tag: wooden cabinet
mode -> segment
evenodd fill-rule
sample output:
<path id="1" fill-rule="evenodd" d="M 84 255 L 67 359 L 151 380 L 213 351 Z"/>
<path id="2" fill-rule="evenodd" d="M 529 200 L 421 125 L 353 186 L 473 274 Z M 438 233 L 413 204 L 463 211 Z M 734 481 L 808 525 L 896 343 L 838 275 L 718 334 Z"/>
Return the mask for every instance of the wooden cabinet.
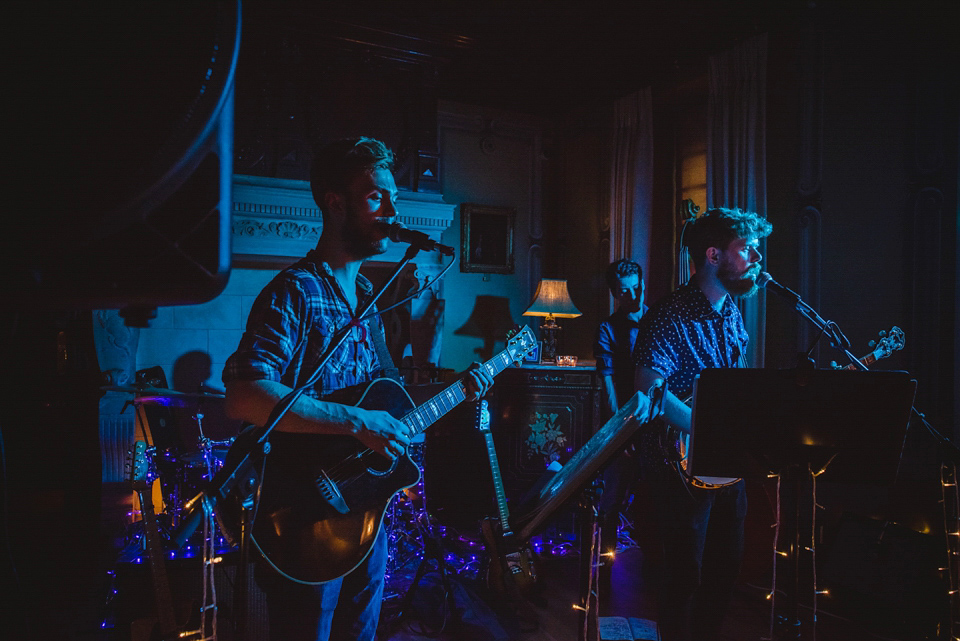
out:
<path id="1" fill-rule="evenodd" d="M 519 367 L 509 367 L 499 375 L 488 397 L 490 401 L 491 426 L 505 490 L 511 509 L 546 471 L 552 460 L 564 465 L 590 437 L 599 415 L 599 388 L 593 364 L 564 367 L 525 364 Z M 474 426 L 475 404 L 464 403 L 427 432 L 424 461 L 424 488 L 429 508 L 442 523 L 464 528 L 472 527 L 483 516 L 495 514 L 495 498 L 484 439 Z"/>
<path id="2" fill-rule="evenodd" d="M 568 367 L 526 364 L 520 367 L 509 368 L 500 375 L 491 393 L 491 424 L 506 492 L 510 500 L 517 501 L 542 476 L 551 462 L 556 461 L 563 465 L 590 439 L 599 416 L 599 387 L 593 364 Z"/>

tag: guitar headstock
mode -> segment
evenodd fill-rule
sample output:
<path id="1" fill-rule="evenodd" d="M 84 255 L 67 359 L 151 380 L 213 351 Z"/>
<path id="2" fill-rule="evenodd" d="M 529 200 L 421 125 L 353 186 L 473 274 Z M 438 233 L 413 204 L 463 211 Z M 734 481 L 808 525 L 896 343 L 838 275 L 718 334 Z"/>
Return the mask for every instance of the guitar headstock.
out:
<path id="1" fill-rule="evenodd" d="M 131 485 L 134 490 L 143 490 L 147 489 L 149 485 L 148 474 L 148 465 L 146 453 L 147 445 L 145 441 L 136 440 L 129 456 L 126 467 L 128 472 Z"/>
<path id="2" fill-rule="evenodd" d="M 905 335 L 902 329 L 894 325 L 888 332 L 881 331 L 879 334 L 880 340 L 876 342 L 876 346 L 874 350 L 874 355 L 877 360 L 888 357 L 895 351 L 903 349 L 905 342 Z"/>
<path id="3" fill-rule="evenodd" d="M 507 345 L 506 347 L 511 359 L 515 362 L 521 362 L 526 354 L 533 350 L 537 345 L 537 341 L 532 331 L 528 326 L 524 326 L 519 332 L 508 334 Z"/>
<path id="4" fill-rule="evenodd" d="M 486 399 L 482 399 L 477 405 L 476 426 L 481 433 L 490 432 L 490 419 L 489 404 Z"/>

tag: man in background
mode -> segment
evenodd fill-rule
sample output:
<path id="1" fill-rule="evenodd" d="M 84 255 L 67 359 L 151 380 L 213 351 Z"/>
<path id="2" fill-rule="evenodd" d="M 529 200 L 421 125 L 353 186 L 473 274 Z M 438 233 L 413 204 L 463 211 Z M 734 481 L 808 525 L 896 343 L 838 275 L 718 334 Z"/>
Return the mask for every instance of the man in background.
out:
<path id="1" fill-rule="evenodd" d="M 610 264 L 606 272 L 606 281 L 616 304 L 616 311 L 599 325 L 594 346 L 597 372 L 601 383 L 601 411 L 604 423 L 634 394 L 635 365 L 633 359 L 633 351 L 640 319 L 645 311 L 643 271 L 639 263 L 622 259 Z M 625 508 L 632 489 L 639 475 L 639 465 L 635 455 L 628 450 L 617 455 L 604 471 L 604 483 L 599 505 L 602 551 L 608 555 L 616 551 L 621 511 Z M 604 580 L 608 579 L 612 557 L 607 555 L 603 568 Z"/>

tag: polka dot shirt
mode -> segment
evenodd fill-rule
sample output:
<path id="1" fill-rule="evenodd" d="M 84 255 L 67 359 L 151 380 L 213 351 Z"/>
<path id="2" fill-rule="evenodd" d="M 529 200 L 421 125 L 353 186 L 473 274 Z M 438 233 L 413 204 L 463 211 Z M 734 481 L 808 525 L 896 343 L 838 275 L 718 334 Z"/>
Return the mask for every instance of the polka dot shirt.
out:
<path id="1" fill-rule="evenodd" d="M 641 318 L 633 353 L 636 366 L 649 368 L 664 376 L 669 390 L 683 400 L 692 394 L 694 380 L 704 368 L 736 367 L 749 339 L 739 309 L 730 296 L 726 297 L 719 313 L 712 308 L 708 300 L 696 284 L 691 281 L 659 301 Z"/>

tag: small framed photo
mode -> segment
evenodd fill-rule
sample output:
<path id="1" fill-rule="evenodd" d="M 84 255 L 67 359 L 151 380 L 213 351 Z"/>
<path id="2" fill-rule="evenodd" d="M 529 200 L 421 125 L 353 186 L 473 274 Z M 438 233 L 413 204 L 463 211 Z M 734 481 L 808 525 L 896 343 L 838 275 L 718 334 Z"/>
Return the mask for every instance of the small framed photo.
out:
<path id="1" fill-rule="evenodd" d="M 509 274 L 514 272 L 513 244 L 516 210 L 512 208 L 465 203 L 460 206 L 461 222 L 461 251 L 460 268 L 461 272 L 475 272 Z"/>
<path id="2" fill-rule="evenodd" d="M 529 352 L 525 354 L 523 361 L 526 363 L 530 363 L 539 364 L 542 350 L 542 341 L 537 341 L 535 345 Z"/>

